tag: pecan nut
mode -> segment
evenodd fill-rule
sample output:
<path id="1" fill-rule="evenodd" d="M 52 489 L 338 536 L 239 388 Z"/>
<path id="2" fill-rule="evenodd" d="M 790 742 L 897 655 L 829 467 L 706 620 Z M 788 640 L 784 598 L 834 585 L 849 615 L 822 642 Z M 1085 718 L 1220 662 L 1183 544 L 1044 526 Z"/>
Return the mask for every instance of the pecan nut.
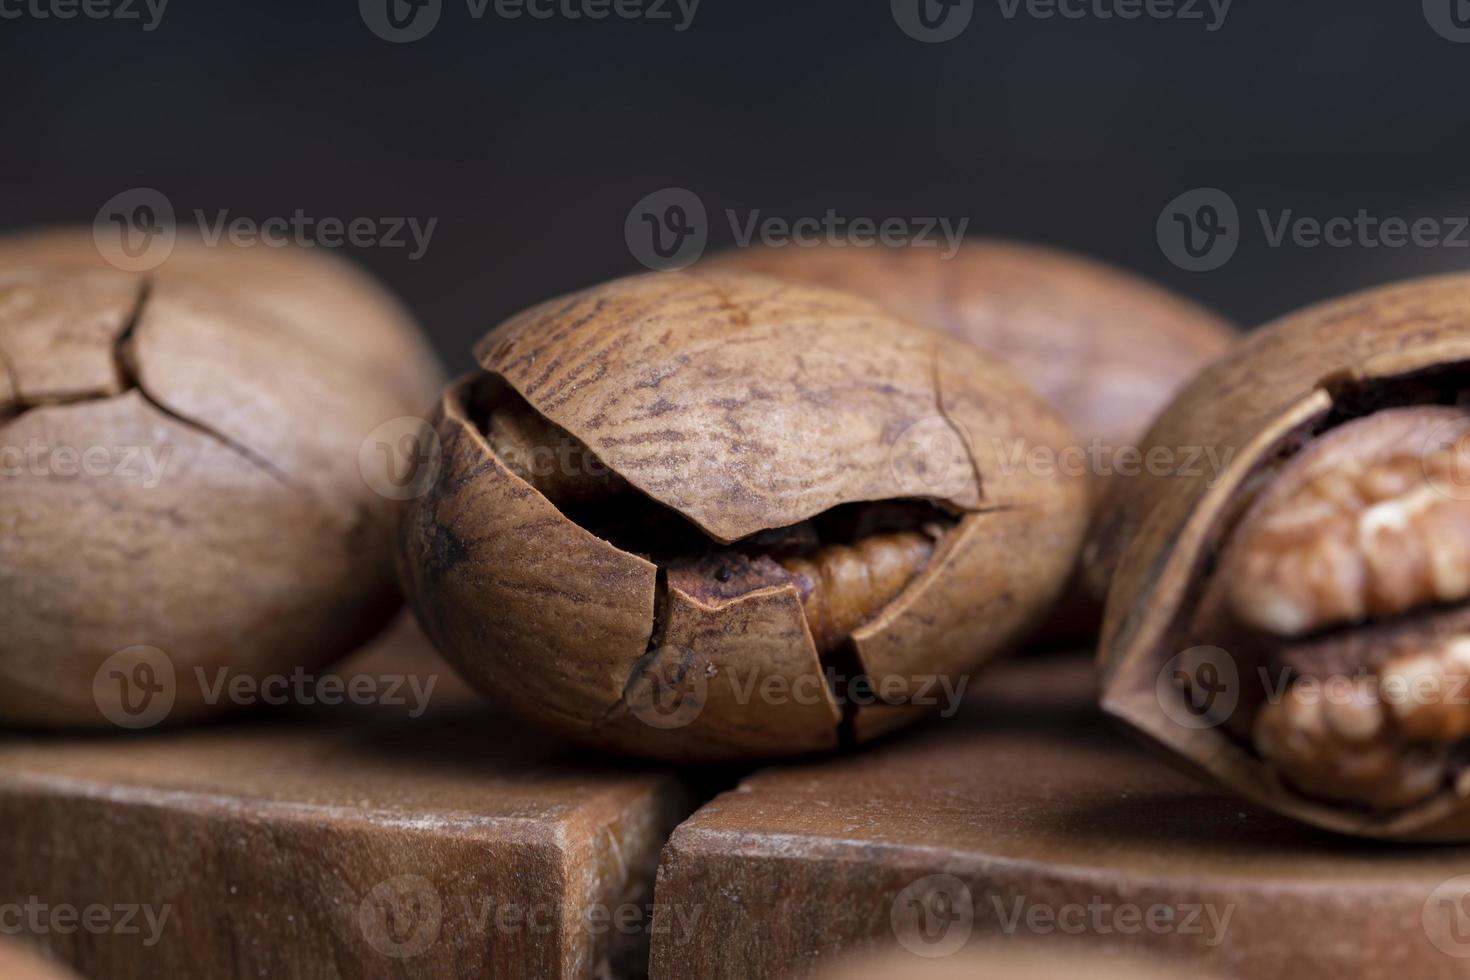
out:
<path id="1" fill-rule="evenodd" d="M 1251 798 L 1320 827 L 1369 836 L 1434 840 L 1470 840 L 1470 717 L 1466 710 L 1466 639 L 1470 633 L 1470 431 L 1470 330 L 1470 274 L 1392 284 L 1315 306 L 1253 332 L 1188 385 L 1154 423 L 1145 447 L 1193 445 L 1227 462 L 1216 471 L 1149 473 L 1110 498 L 1111 514 L 1088 549 L 1093 572 L 1112 582 L 1101 645 L 1104 707 Z M 1226 650 L 1234 670 L 1226 697 L 1204 718 L 1167 679 L 1182 649 Z"/>
<path id="2" fill-rule="evenodd" d="M 575 738 L 637 754 L 693 760 L 785 755 L 827 749 L 918 717 L 907 699 L 924 679 L 963 673 L 1019 641 L 1060 593 L 1085 523 L 1085 487 L 1079 478 L 1004 469 L 991 449 L 1013 437 L 1059 448 L 1071 437 L 1065 425 L 999 362 L 946 336 L 897 319 L 856 296 L 757 277 L 675 274 L 624 279 L 536 307 L 493 330 L 477 348 L 481 370 L 446 390 L 436 422 L 446 458 L 426 496 L 410 503 L 400 534 L 400 577 L 431 639 L 486 693 L 535 721 Z M 941 460 L 960 467 L 917 498 L 909 473 L 895 462 L 906 432 L 928 421 L 953 434 L 961 450 Z M 850 682 L 867 678 L 886 690 L 879 705 L 843 698 Z"/>

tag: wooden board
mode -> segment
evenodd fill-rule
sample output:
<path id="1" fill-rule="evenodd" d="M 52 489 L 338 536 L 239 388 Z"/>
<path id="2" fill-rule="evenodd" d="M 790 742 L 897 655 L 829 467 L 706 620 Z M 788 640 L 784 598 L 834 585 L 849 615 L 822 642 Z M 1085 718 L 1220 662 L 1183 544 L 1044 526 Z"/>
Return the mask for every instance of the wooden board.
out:
<path id="1" fill-rule="evenodd" d="M 400 627 L 392 638 L 340 673 L 346 676 L 440 676 L 428 712 L 412 719 L 413 704 L 292 707 L 190 730 L 76 737 L 7 736 L 0 743 L 0 902 L 34 910 L 28 937 L 92 978 L 335 977 L 581 977 L 641 973 L 646 966 L 647 912 L 657 854 L 672 827 L 696 805 L 689 786 L 665 770 L 610 760 L 562 745 L 496 715 L 463 690 L 411 628 Z M 69 928 L 57 912 L 96 916 L 88 928 Z"/>
<path id="2" fill-rule="evenodd" d="M 661 859 L 656 898 L 660 915 L 700 916 L 698 940 L 684 943 L 675 931 L 654 929 L 651 972 L 655 979 L 806 977 L 844 955 L 890 947 L 935 960 L 979 943 L 1042 943 L 1059 952 L 1155 957 L 1196 975 L 1311 978 L 1372 977 L 1424 980 L 1470 975 L 1470 849 L 1391 846 L 1329 836 L 1219 794 L 1124 740 L 1092 707 L 1092 671 L 1085 659 L 1025 659 L 997 668 L 954 718 L 895 739 L 866 754 L 819 765 L 796 765 L 762 770 L 704 807 L 675 831 Z"/>
<path id="3" fill-rule="evenodd" d="M 940 957 L 924 957 L 902 950 L 848 958 L 821 973 L 820 980 L 1082 980 L 1179 980 L 1181 972 L 1155 960 L 1125 955 L 1088 955 L 1060 952 L 1041 943 L 1015 945 L 1008 943 L 976 943 L 957 954 Z M 1190 980 L 1219 980 L 1218 976 L 1194 968 L 1189 971 Z"/>

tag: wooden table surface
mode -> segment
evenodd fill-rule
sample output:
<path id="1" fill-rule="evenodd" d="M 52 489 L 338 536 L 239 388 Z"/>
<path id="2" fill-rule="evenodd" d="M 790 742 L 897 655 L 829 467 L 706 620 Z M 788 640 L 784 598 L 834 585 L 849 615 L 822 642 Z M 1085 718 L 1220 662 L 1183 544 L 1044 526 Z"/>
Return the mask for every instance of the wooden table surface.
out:
<path id="1" fill-rule="evenodd" d="M 1024 657 L 985 674 L 956 716 L 889 739 L 862 753 L 750 771 L 670 771 L 568 747 L 502 718 L 459 685 L 411 629 L 403 628 L 340 673 L 439 677 L 430 710 L 415 719 L 401 706 L 278 709 L 203 727 L 108 736 L 6 735 L 0 750 L 0 930 L 22 921 L 24 935 L 88 978 L 337 977 L 608 977 L 702 978 L 1075 976 L 1078 954 L 1095 969 L 1139 970 L 1134 960 L 1198 977 L 1470 977 L 1470 849 L 1372 845 L 1311 831 L 1212 791 L 1125 740 L 1091 708 L 1091 667 L 1084 658 Z"/>
<path id="2" fill-rule="evenodd" d="M 1113 953 L 1102 955 L 1060 951 L 1041 941 L 1029 943 L 1007 940 L 988 944 L 976 943 L 957 953 L 940 957 L 924 957 L 902 950 L 847 957 L 821 973 L 818 980 L 1082 980 L 1178 980 L 1182 972 L 1154 959 Z M 1193 980 L 1219 980 L 1218 976 L 1193 967 L 1187 974 Z"/>
<path id="3" fill-rule="evenodd" d="M 670 931 L 653 936 L 652 974 L 656 979 L 804 976 L 850 951 L 891 947 L 936 959 L 980 941 L 1040 942 L 1093 955 L 1143 955 L 1189 963 L 1192 974 L 1301 978 L 1382 977 L 1396 980 L 1470 976 L 1470 877 L 1470 849 L 1375 845 L 1324 835 L 1222 795 L 1169 767 L 1116 732 L 1092 706 L 1090 664 L 1083 658 L 1033 657 L 1014 661 L 984 678 L 957 716 L 848 759 L 766 769 L 713 800 L 675 831 L 660 861 L 656 902 L 663 909 L 700 910 L 705 929 L 697 942 L 679 943 Z"/>
<path id="4" fill-rule="evenodd" d="M 683 781 L 666 770 L 618 762 L 554 743 L 483 708 L 445 672 L 423 717 L 407 718 L 410 707 L 321 707 L 184 730 L 87 737 L 8 737 L 0 747 L 0 907 L 15 905 L 41 928 L 31 936 L 91 978 L 231 977 L 583 977 L 641 970 L 646 962 L 646 917 L 658 851 L 674 824 L 698 803 Z M 342 672 L 384 676 L 443 671 L 414 630 L 403 629 Z M 93 930 L 51 918 L 103 906 Z"/>

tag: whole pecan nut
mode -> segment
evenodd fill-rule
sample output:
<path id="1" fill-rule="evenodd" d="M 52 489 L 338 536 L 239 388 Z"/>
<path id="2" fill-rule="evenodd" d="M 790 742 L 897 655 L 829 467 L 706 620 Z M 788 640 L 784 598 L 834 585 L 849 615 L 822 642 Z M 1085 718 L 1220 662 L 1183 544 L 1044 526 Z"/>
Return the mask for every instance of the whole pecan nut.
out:
<path id="1" fill-rule="evenodd" d="M 906 723 L 935 705 L 937 693 L 1026 635 L 1057 596 L 1079 546 L 1085 520 L 1083 480 L 1005 465 L 997 444 L 1024 438 L 1041 447 L 1063 447 L 1073 438 L 1063 422 L 1003 366 L 977 349 L 902 320 L 853 295 L 753 276 L 669 274 L 622 279 L 541 305 L 495 328 L 477 347 L 481 370 L 448 387 L 435 420 L 446 458 L 427 494 L 411 504 L 401 531 L 400 574 L 427 633 L 475 684 L 524 715 L 585 742 L 639 754 L 690 760 L 786 755 L 825 749 Z"/>

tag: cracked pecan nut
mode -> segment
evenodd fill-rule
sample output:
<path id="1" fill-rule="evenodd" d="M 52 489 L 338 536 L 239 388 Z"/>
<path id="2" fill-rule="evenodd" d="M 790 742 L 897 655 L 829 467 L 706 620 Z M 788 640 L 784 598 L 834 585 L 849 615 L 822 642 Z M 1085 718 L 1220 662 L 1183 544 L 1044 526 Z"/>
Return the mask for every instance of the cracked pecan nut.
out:
<path id="1" fill-rule="evenodd" d="M 893 313 L 939 329 L 1001 357 L 1059 412 L 1083 441 L 1095 438 L 1114 449 L 1136 444 L 1155 415 L 1185 381 L 1226 350 L 1235 337 L 1235 327 L 1203 307 L 1131 273 L 1067 252 L 1025 243 L 968 238 L 953 255 L 939 248 L 761 247 L 738 248 L 712 255 L 697 266 L 697 271 L 759 273 L 857 293 L 884 305 Z"/>
<path id="2" fill-rule="evenodd" d="M 1293 678 L 1283 697 L 1262 704 L 1253 721 L 1255 749 L 1290 785 L 1314 797 L 1388 813 L 1423 803 L 1461 778 L 1456 751 L 1470 734 L 1470 636 L 1458 635 L 1436 640 L 1401 641 L 1402 652 L 1390 654 L 1367 673 Z"/>
<path id="3" fill-rule="evenodd" d="M 1114 581 L 1102 641 L 1103 707 L 1189 759 L 1230 787 L 1314 825 L 1367 836 L 1470 840 L 1470 453 L 1470 329 L 1470 276 L 1449 276 L 1383 287 L 1312 308 L 1254 332 L 1190 384 L 1156 422 L 1149 439 L 1163 445 L 1207 446 L 1228 462 L 1218 473 L 1144 476 L 1121 498 L 1100 557 Z M 1211 663 L 1210 715 L 1191 722 L 1184 684 L 1167 681 L 1181 651 L 1224 649 Z"/>
<path id="4" fill-rule="evenodd" d="M 534 721 L 593 744 L 641 755 L 686 759 L 780 756 L 827 749 L 904 724 L 928 708 L 939 677 L 954 678 L 1017 642 L 1059 592 L 1080 541 L 1085 515 L 1083 480 L 1005 465 L 999 444 L 1018 439 L 1056 448 L 1072 438 L 1064 423 L 1004 367 L 977 349 L 892 317 L 860 297 L 761 277 L 669 274 L 619 280 L 538 306 L 494 329 L 476 348 L 481 370 L 446 389 L 435 422 L 445 453 L 438 475 L 400 524 L 400 576 L 429 637 L 483 691 Z"/>
<path id="5" fill-rule="evenodd" d="M 1227 349 L 1236 336 L 1235 327 L 1201 306 L 1123 270 L 1058 250 L 1016 242 L 970 239 L 952 255 L 934 248 L 754 247 L 733 249 L 702 260 L 696 271 L 746 271 L 850 291 L 882 303 L 896 314 L 937 328 L 998 355 L 1057 410 L 1079 436 L 1077 457 L 1103 478 L 1129 466 L 1127 452 L 1141 440 L 1150 422 L 1187 380 Z M 1052 643 L 1094 638 L 1105 588 L 1085 589 L 1079 576 L 1046 636 Z M 1094 503 L 1102 501 L 1102 490 L 1093 487 Z"/>
<path id="6" fill-rule="evenodd" d="M 357 462 L 364 438 L 381 422 L 424 411 L 440 387 L 439 370 L 411 319 L 379 286 L 339 260 L 297 250 L 212 248 L 184 239 L 164 265 L 147 274 L 122 273 L 104 264 L 87 232 L 50 232 L 0 239 L 0 621 L 0 721 L 45 726 L 94 725 L 114 720 L 101 705 L 114 673 L 168 690 L 170 721 L 200 716 L 229 706 L 229 697 L 207 690 L 219 671 L 256 677 L 321 664 L 366 640 L 399 605 L 392 574 L 393 503 L 369 490 Z M 156 650 L 144 664 L 110 659 L 129 650 Z"/>
<path id="7" fill-rule="evenodd" d="M 1328 430 L 1279 468 L 1232 532 L 1218 572 L 1235 633 L 1252 646 L 1265 648 L 1291 682 L 1284 699 L 1262 704 L 1255 722 L 1255 749 L 1292 787 L 1316 797 L 1387 812 L 1421 803 L 1455 781 L 1452 751 L 1466 736 L 1470 710 L 1464 699 L 1470 668 L 1462 635 L 1439 636 L 1439 626 L 1459 620 L 1445 608 L 1470 600 L 1470 484 L 1459 482 L 1470 470 L 1470 417 L 1455 407 L 1424 405 L 1381 410 Z M 1362 626 L 1371 621 L 1372 642 L 1364 643 Z"/>
<path id="8" fill-rule="evenodd" d="M 1394 728 L 1379 699 L 1376 678 L 1335 676 L 1320 685 L 1310 679 L 1294 681 L 1281 699 L 1266 702 L 1255 717 L 1253 743 L 1259 753 L 1288 784 L 1316 798 L 1389 812 L 1420 804 L 1441 789 L 1447 776 L 1450 749 L 1443 743 L 1410 741 Z"/>
<path id="9" fill-rule="evenodd" d="M 1381 411 L 1333 429 L 1298 454 L 1263 492 L 1234 534 L 1221 574 L 1226 581 L 1231 611 L 1243 624 L 1265 633 L 1291 637 L 1470 598 L 1470 493 L 1459 496 L 1454 487 L 1458 472 L 1470 475 L 1470 419 L 1455 408 L 1424 406 Z"/>

